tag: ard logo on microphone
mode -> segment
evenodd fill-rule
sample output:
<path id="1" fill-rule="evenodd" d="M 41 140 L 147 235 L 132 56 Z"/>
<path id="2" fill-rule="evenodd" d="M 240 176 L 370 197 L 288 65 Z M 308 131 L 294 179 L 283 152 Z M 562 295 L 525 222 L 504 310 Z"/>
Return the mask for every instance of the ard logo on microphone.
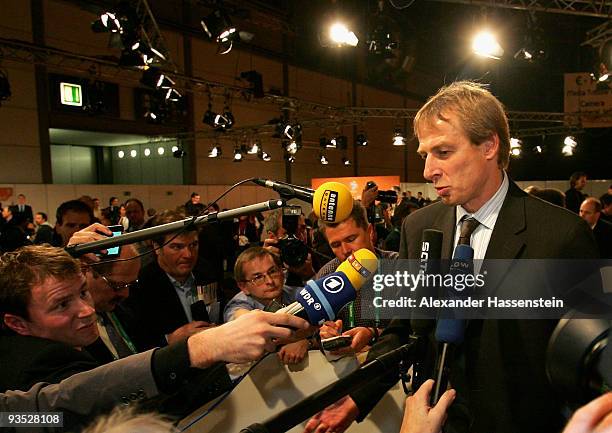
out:
<path id="1" fill-rule="evenodd" d="M 325 279 L 322 284 L 324 290 L 330 293 L 334 294 L 339 292 L 343 290 L 344 285 L 344 281 L 339 276 L 333 275 Z"/>
<path id="2" fill-rule="evenodd" d="M 338 192 L 331 190 L 325 190 L 322 196 L 321 203 L 320 215 L 322 215 L 322 219 L 326 221 L 334 222 L 335 221 L 338 203 Z"/>

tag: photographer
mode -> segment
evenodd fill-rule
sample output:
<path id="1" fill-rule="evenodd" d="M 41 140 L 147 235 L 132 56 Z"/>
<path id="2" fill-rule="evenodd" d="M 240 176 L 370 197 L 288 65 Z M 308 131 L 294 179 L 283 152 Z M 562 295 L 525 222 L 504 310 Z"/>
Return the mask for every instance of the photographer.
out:
<path id="1" fill-rule="evenodd" d="M 391 219 L 391 208 L 397 201 L 397 192 L 394 190 L 379 190 L 375 182 L 369 181 L 362 192 L 361 201 L 362 205 L 366 208 L 368 221 L 375 228 L 373 243 L 379 248 L 384 247 L 384 241 L 394 228 Z"/>
<path id="2" fill-rule="evenodd" d="M 288 271 L 286 284 L 290 286 L 295 286 L 299 287 L 303 286 L 305 282 L 314 276 L 315 272 L 312 263 L 312 258 L 310 252 L 308 252 L 308 236 L 305 219 L 299 207 L 287 207 L 289 208 L 275 210 L 268 213 L 265 218 L 264 223 L 264 227 L 267 237 L 264 241 L 264 248 L 276 255 L 280 256 Z"/>

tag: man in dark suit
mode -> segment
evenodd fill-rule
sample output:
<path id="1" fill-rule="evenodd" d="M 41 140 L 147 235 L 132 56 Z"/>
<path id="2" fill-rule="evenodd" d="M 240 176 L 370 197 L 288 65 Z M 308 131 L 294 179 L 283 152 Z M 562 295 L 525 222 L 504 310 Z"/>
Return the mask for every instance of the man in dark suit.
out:
<path id="1" fill-rule="evenodd" d="M 593 197 L 589 197 L 582 202 L 579 213 L 581 218 L 586 221 L 593 231 L 594 236 L 599 248 L 601 257 L 607 259 L 612 258 L 612 224 L 611 224 L 602 218 L 602 203 L 597 199 Z"/>
<path id="2" fill-rule="evenodd" d="M 17 205 L 11 206 L 11 210 L 15 218 L 20 221 L 26 220 L 32 223 L 34 219 L 33 216 L 32 207 L 26 204 L 26 198 L 24 194 L 19 194 L 17 198 Z"/>
<path id="3" fill-rule="evenodd" d="M 423 230 L 430 228 L 441 230 L 444 234 L 442 257 L 449 258 L 459 240 L 465 217 L 476 219 L 475 230 L 464 239 L 474 248 L 474 259 L 495 259 L 598 258 L 597 249 L 589 227 L 574 214 L 526 195 L 505 173 L 509 158 L 509 128 L 502 104 L 488 91 L 476 83 L 458 82 L 442 89 L 421 108 L 415 119 L 414 126 L 419 142 L 418 152 L 425 161 L 424 177 L 432 182 L 441 201 L 410 214 L 403 223 L 399 258 L 418 259 L 421 251 L 420 244 Z M 545 373 L 545 356 L 548 340 L 555 325 L 554 321 L 540 320 L 471 320 L 466 330 L 465 341 L 458 349 L 458 356 L 452 367 L 451 385 L 457 389 L 457 401 L 449 413 L 448 431 L 495 432 L 558 432 L 563 424 L 560 398 L 553 393 Z M 380 382 L 352 395 L 332 416 L 324 419 L 329 428 L 321 431 L 343 431 L 354 418 L 363 419 L 386 390 Z M 395 320 L 385 329 L 381 342 L 370 352 L 369 359 L 405 341 L 410 333 L 410 322 Z M 508 274 L 496 276 L 509 284 L 514 275 Z M 386 389 L 398 378 L 391 375 Z"/>
<path id="4" fill-rule="evenodd" d="M 157 260 L 141 269 L 138 279 L 138 286 L 134 288 L 127 302 L 134 312 L 142 330 L 147 333 L 137 337 L 143 349 L 174 343 L 211 326 L 211 322 L 219 323 L 221 310 L 220 295 L 215 284 L 195 275 L 193 271 L 197 263 L 199 247 L 198 232 L 194 225 L 177 235 L 173 234 L 162 236 L 153 240 Z M 186 215 L 173 211 L 167 211 L 156 217 L 155 225 L 164 224 L 184 219 Z"/>

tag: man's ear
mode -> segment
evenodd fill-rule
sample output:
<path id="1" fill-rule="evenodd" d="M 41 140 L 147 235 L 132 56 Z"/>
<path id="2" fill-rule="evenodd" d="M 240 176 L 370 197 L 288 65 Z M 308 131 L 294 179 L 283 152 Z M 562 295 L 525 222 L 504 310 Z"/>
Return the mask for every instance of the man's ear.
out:
<path id="1" fill-rule="evenodd" d="M 26 336 L 31 335 L 29 323 L 28 321 L 17 315 L 10 314 L 9 312 L 4 315 L 4 322 L 7 327 L 17 333 Z"/>
<path id="2" fill-rule="evenodd" d="M 491 159 L 496 159 L 500 148 L 499 143 L 499 137 L 497 134 L 493 134 L 489 139 L 482 143 L 484 155 L 486 159 L 490 160 Z"/>
<path id="3" fill-rule="evenodd" d="M 376 239 L 375 234 L 376 234 L 375 232 L 374 225 L 370 223 L 368 223 L 367 233 L 370 238 L 370 240 L 374 243 Z"/>

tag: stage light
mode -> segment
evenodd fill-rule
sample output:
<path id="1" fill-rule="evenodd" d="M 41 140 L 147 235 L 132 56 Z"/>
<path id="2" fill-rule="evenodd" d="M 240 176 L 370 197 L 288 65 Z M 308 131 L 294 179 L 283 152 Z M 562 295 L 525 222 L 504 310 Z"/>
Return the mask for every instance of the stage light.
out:
<path id="1" fill-rule="evenodd" d="M 165 92 L 164 96 L 164 100 L 168 102 L 178 102 L 181 100 L 182 96 L 176 89 L 171 88 L 166 91 Z"/>
<path id="2" fill-rule="evenodd" d="M 260 149 L 258 153 L 258 157 L 264 161 L 267 162 L 271 161 L 271 157 L 268 153 L 261 149 Z"/>
<path id="3" fill-rule="evenodd" d="M 349 30 L 345 24 L 337 22 L 330 26 L 328 36 L 330 40 L 334 45 L 338 47 L 347 46 L 356 47 L 359 41 L 357 37 L 353 32 Z"/>
<path id="4" fill-rule="evenodd" d="M 232 23 L 228 15 L 224 10 L 217 8 L 207 17 L 201 19 L 200 23 L 206 35 L 212 40 L 218 43 L 218 54 L 225 54 L 232 50 L 233 42 L 238 35 L 236 28 Z"/>
<path id="5" fill-rule="evenodd" d="M 119 19 L 115 12 L 106 12 L 101 14 L 99 19 L 91 23 L 92 32 L 93 31 L 97 33 L 109 32 L 118 33 L 122 33 L 123 29 Z"/>
<path id="6" fill-rule="evenodd" d="M 287 122 L 287 124 L 281 121 L 276 124 L 276 132 L 275 136 L 282 138 L 287 138 L 285 139 L 300 141 L 302 133 L 302 128 L 301 124 L 297 123 L 291 124 Z"/>
<path id="7" fill-rule="evenodd" d="M 473 50 L 477 55 L 493 59 L 500 59 L 504 52 L 503 48 L 501 47 L 496 38 L 491 32 L 487 31 L 482 31 L 476 35 L 473 40 L 472 47 Z"/>
<path id="8" fill-rule="evenodd" d="M 325 155 L 321 153 L 320 156 L 320 161 L 321 165 L 328 165 L 329 163 L 329 162 Z"/>
<path id="9" fill-rule="evenodd" d="M 401 146 L 405 145 L 405 138 L 402 130 L 398 128 L 396 128 L 394 133 L 393 140 L 393 145 L 396 146 Z"/>
<path id="10" fill-rule="evenodd" d="M 260 145 L 258 140 L 254 140 L 247 152 L 249 154 L 258 154 L 258 153 L 260 150 Z"/>
<path id="11" fill-rule="evenodd" d="M 125 154 L 124 151 L 120 150 L 117 155 L 119 159 L 120 159 L 124 158 Z"/>
<path id="12" fill-rule="evenodd" d="M 203 123 L 207 124 L 218 130 L 227 130 L 231 129 L 234 123 L 234 117 L 227 107 L 224 113 L 220 114 L 213 112 L 209 103 L 209 108 L 205 113 L 203 119 Z"/>
<path id="13" fill-rule="evenodd" d="M 562 154 L 565 156 L 572 156 L 574 153 L 577 146 L 577 142 L 574 136 L 566 136 L 563 143 L 564 144 L 562 148 Z"/>
<path id="14" fill-rule="evenodd" d="M 163 154 L 164 156 L 165 151 L 166 150 L 162 147 L 158 147 L 157 151 L 158 155 L 162 156 Z"/>
<path id="15" fill-rule="evenodd" d="M 143 73 L 141 80 L 140 80 L 142 84 L 148 87 L 156 89 L 170 89 L 174 86 L 175 82 L 158 68 L 156 67 L 151 67 L 146 70 Z"/>
<path id="16" fill-rule="evenodd" d="M 146 157 L 150 156 L 151 152 L 152 151 L 148 148 L 145 148 L 144 151 L 144 156 Z"/>
<path id="17" fill-rule="evenodd" d="M 327 143 L 326 147 L 329 148 L 336 149 L 337 147 L 337 139 L 335 136 L 330 139 L 331 140 Z"/>
<path id="18" fill-rule="evenodd" d="M 173 157 L 177 158 L 181 158 L 185 156 L 186 154 L 186 153 L 183 149 L 176 146 L 173 146 L 172 149 Z"/>
<path id="19" fill-rule="evenodd" d="M 386 58 L 393 58 L 394 56 L 392 51 L 398 48 L 398 43 L 394 40 L 390 31 L 388 30 L 383 22 L 379 22 L 375 27 L 367 41 L 368 47 L 368 51 L 372 54 Z"/>
<path id="20" fill-rule="evenodd" d="M 0 102 L 9 99 L 11 96 L 11 91 L 10 84 L 8 78 L 8 77 L 5 72 L 0 70 Z"/>
<path id="21" fill-rule="evenodd" d="M 543 147 L 539 145 L 536 145 L 533 150 L 537 154 L 542 154 L 543 152 Z"/>
<path id="22" fill-rule="evenodd" d="M 296 159 L 294 155 L 286 154 L 285 154 L 284 159 L 290 163 L 294 164 L 293 163 L 297 160 Z"/>
<path id="23" fill-rule="evenodd" d="M 285 145 L 285 150 L 292 155 L 296 154 L 300 147 L 296 141 L 294 140 L 290 140 L 292 141 L 288 141 Z"/>
<path id="24" fill-rule="evenodd" d="M 130 155 L 133 159 L 134 158 L 137 156 L 137 151 L 133 149 L 133 150 L 130 151 Z"/>
<path id="25" fill-rule="evenodd" d="M 345 166 L 349 166 L 351 165 L 351 161 L 348 158 L 344 157 L 342 159 L 342 164 Z"/>
<path id="26" fill-rule="evenodd" d="M 216 145 L 208 152 L 208 157 L 211 158 L 215 158 L 221 156 L 222 152 L 222 150 L 220 146 Z"/>
<path id="27" fill-rule="evenodd" d="M 356 137 L 356 145 L 359 146 L 367 146 L 368 143 L 366 134 L 364 132 L 360 132 Z"/>
<path id="28" fill-rule="evenodd" d="M 243 154 L 240 148 L 241 147 L 235 147 L 234 150 L 234 154 L 233 161 L 236 162 L 241 162 L 243 158 Z"/>
<path id="29" fill-rule="evenodd" d="M 321 136 L 319 140 L 319 144 L 321 148 L 326 148 L 330 147 L 331 143 L 330 142 L 327 138 L 326 136 Z"/>
<path id="30" fill-rule="evenodd" d="M 521 155 L 522 151 L 522 141 L 516 138 L 511 138 L 510 141 L 510 154 L 515 157 L 517 157 Z"/>

